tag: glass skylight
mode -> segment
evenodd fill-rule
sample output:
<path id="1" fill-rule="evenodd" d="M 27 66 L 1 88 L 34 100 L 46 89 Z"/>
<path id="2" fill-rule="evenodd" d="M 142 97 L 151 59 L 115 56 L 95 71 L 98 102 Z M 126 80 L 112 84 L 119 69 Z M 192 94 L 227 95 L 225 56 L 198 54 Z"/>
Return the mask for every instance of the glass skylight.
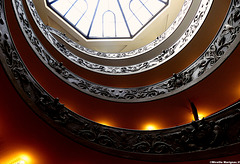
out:
<path id="1" fill-rule="evenodd" d="M 168 5 L 169 0 L 47 0 L 47 4 L 51 9 L 62 17 L 66 21 L 83 35 L 86 39 L 122 38 L 132 38 L 148 23 Z"/>

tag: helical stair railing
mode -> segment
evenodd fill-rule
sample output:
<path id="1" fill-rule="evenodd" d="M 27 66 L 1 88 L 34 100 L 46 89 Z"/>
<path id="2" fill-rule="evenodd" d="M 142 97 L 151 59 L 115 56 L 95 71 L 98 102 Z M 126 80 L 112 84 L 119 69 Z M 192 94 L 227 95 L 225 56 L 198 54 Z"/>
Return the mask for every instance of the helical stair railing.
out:
<path id="1" fill-rule="evenodd" d="M 189 124 L 168 129 L 149 131 L 133 130 L 111 127 L 102 125 L 84 118 L 68 109 L 64 105 L 59 102 L 58 98 L 54 98 L 45 91 L 32 76 L 22 60 L 13 42 L 6 18 L 5 11 L 4 0 L 0 0 L 0 57 L 1 63 L 12 83 L 25 101 L 32 109 L 33 111 L 54 128 L 64 135 L 81 144 L 94 149 L 105 153 L 127 158 L 152 161 L 181 161 L 207 159 L 218 157 L 226 156 L 239 153 L 240 139 L 240 102 L 237 102 L 215 114 L 199 121 L 195 121 Z M 227 30 L 225 25 L 223 30 L 227 34 L 230 27 L 230 33 L 235 34 L 232 30 L 239 30 L 239 28 L 234 27 L 229 20 L 238 22 L 240 18 L 240 14 L 239 10 L 240 4 L 239 0 L 232 0 L 228 17 L 233 19 L 227 19 L 229 25 Z M 224 44 L 227 39 L 225 34 L 219 43 L 220 46 Z"/>
<path id="2" fill-rule="evenodd" d="M 133 65 L 121 66 L 113 66 L 103 65 L 91 62 L 84 59 L 74 54 L 56 40 L 49 30 L 49 28 L 43 23 L 36 10 L 32 1 L 33 0 L 28 0 L 27 3 L 29 7 L 31 13 L 35 22 L 46 38 L 60 53 L 74 63 L 81 67 L 97 73 L 113 75 L 127 75 L 139 73 L 155 68 L 173 57 L 187 45 L 192 39 L 200 28 L 204 21 L 211 7 L 213 0 L 201 0 L 201 4 L 200 4 L 197 12 L 190 25 L 178 40 L 171 45 L 166 49 L 162 50 L 159 54 L 150 60 Z M 130 56 L 134 56 L 142 54 L 151 53 L 147 52 L 158 47 L 162 42 L 158 43 L 159 38 L 153 41 L 153 46 L 150 44 L 136 50 L 133 52 L 137 55 L 127 55 Z M 17 8 L 22 6 L 21 1 L 16 0 L 15 3 L 20 3 L 20 6 L 16 5 L 16 10 L 17 15 L 24 14 L 24 12 L 22 9 L 17 9 Z M 187 3 L 185 10 L 190 8 L 191 1 L 186 1 Z M 92 54 L 96 54 L 96 52 L 92 52 Z M 119 56 L 118 54 L 113 56 Z M 116 60 L 119 58 L 113 58 Z M 22 11 L 23 13 L 18 13 Z M 132 54 L 132 52 L 127 54 Z M 156 45 L 154 44 L 156 41 Z"/>
<path id="3" fill-rule="evenodd" d="M 152 85 L 133 88 L 121 88 L 104 86 L 86 80 L 73 73 L 60 62 L 53 58 L 43 46 L 34 33 L 25 13 L 21 0 L 13 0 L 13 5 L 21 28 L 27 40 L 36 54 L 47 67 L 61 79 L 73 87 L 85 93 L 95 97 L 111 101 L 122 102 L 142 102 L 155 100 L 169 96 L 180 92 L 196 84 L 214 71 L 221 63 L 227 59 L 227 58 L 238 44 L 240 39 L 239 32 L 240 21 L 238 15 L 239 7 L 235 7 L 240 3 L 237 1 L 232 1 L 227 15 L 218 33 L 206 50 L 202 53 L 200 57 L 188 67 L 182 71 L 165 80 Z M 43 24 L 39 16 L 34 11 L 36 18 L 37 16 L 36 22 L 40 22 L 40 26 L 54 43 L 61 51 L 68 52 L 47 30 L 47 26 Z M 33 3 L 30 3 L 32 10 L 34 10 Z M 27 0 L 27 2 L 31 2 L 31 0 Z M 189 33 L 192 33 L 190 29 Z"/>
<path id="4" fill-rule="evenodd" d="M 96 57 L 108 59 L 119 59 L 135 57 L 145 53 L 155 48 L 165 41 L 167 38 L 173 34 L 183 21 L 187 13 L 188 13 L 192 3 L 192 0 L 185 0 L 180 12 L 174 21 L 166 31 L 155 39 L 155 40 L 144 46 L 140 48 L 131 51 L 125 52 L 116 53 L 102 52 L 96 51 L 85 47 L 75 42 L 66 36 L 66 35 L 50 26 L 48 27 L 49 32 L 58 36 L 66 43 L 80 52 Z M 30 11 L 31 9 L 31 14 L 33 15 L 35 22 L 38 22 L 38 25 L 41 26 L 42 22 L 43 21 L 39 21 L 39 16 L 34 5 L 32 1 L 28 1 L 28 7 Z"/>

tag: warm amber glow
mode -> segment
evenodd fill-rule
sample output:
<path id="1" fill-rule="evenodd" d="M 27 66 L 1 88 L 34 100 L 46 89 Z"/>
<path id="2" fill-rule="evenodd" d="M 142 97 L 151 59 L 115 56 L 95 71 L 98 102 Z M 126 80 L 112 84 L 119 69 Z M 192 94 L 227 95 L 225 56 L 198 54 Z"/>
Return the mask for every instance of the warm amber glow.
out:
<path id="1" fill-rule="evenodd" d="M 199 120 L 200 120 L 204 118 L 205 117 L 207 116 L 201 113 L 198 114 Z"/>
<path id="2" fill-rule="evenodd" d="M 9 164 L 30 164 L 31 159 L 28 155 L 22 154 L 14 160 L 12 160 L 14 161 Z"/>
<path id="3" fill-rule="evenodd" d="M 198 113 L 198 117 L 200 121 L 201 120 L 207 116 L 207 114 L 203 113 Z M 193 114 L 192 116 L 192 120 L 195 120 Z"/>
<path id="4" fill-rule="evenodd" d="M 0 164 L 32 164 L 33 160 L 32 162 L 32 157 L 28 156 L 30 155 L 19 153 L 13 153 L 11 154 L 6 156 L 2 158 L 0 158 Z"/>
<path id="5" fill-rule="evenodd" d="M 144 130 L 155 130 L 160 129 L 156 126 L 158 125 L 152 124 L 146 124 L 143 129 Z"/>
<path id="6" fill-rule="evenodd" d="M 28 163 L 23 160 L 17 160 L 17 161 L 10 164 L 26 164 Z"/>
<path id="7" fill-rule="evenodd" d="M 110 126 L 110 124 L 106 122 L 100 122 L 100 124 L 108 126 Z"/>
<path id="8" fill-rule="evenodd" d="M 106 120 L 100 120 L 102 121 L 97 121 L 98 123 L 104 125 L 108 126 L 112 126 L 114 125 L 110 122 Z"/>

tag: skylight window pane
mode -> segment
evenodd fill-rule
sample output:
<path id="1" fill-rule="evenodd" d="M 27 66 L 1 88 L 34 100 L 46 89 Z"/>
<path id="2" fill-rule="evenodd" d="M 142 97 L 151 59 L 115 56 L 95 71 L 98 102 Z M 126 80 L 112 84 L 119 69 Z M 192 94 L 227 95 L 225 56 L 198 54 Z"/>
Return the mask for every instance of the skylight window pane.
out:
<path id="1" fill-rule="evenodd" d="M 136 20 L 133 16 L 132 19 L 128 20 L 129 28 L 130 26 L 131 35 L 135 35 L 136 31 L 137 33 L 138 31 L 142 26 L 138 20 Z"/>
<path id="2" fill-rule="evenodd" d="M 69 12 L 67 13 L 65 17 L 74 25 L 77 23 L 80 18 L 84 15 L 87 10 L 87 5 L 85 1 L 83 0 L 78 0 L 73 6 Z"/>
<path id="3" fill-rule="evenodd" d="M 116 26 L 117 30 L 117 37 L 130 37 L 130 35 L 126 26 L 125 22 L 117 22 L 117 28 Z"/>
<path id="4" fill-rule="evenodd" d="M 122 9 L 126 19 L 126 23 L 128 24 L 131 35 L 134 35 L 138 30 L 135 29 L 137 28 L 141 28 L 141 25 L 139 21 L 135 18 L 133 14 L 130 10 L 129 6 L 130 2 L 130 0 L 119 0 L 120 4 L 122 7 Z"/>
<path id="5" fill-rule="evenodd" d="M 169 0 L 56 0 L 47 0 L 49 7 L 53 8 L 65 19 L 82 34 L 87 38 L 122 38 L 133 37 L 138 32 L 154 17 L 167 5 Z"/>
<path id="6" fill-rule="evenodd" d="M 116 17 L 114 13 L 110 11 L 108 11 L 104 13 L 103 16 L 103 37 L 116 37 Z"/>
<path id="7" fill-rule="evenodd" d="M 94 14 L 95 10 L 97 6 L 98 0 L 88 0 L 84 1 L 87 3 L 87 10 L 83 17 L 78 21 L 80 22 L 77 22 L 76 27 L 78 29 L 86 36 L 87 36 L 89 30 Z"/>
<path id="8" fill-rule="evenodd" d="M 102 0 L 98 3 L 100 4 L 98 5 L 102 7 L 98 7 L 96 10 L 96 14 L 92 21 L 92 26 L 90 30 L 91 30 L 90 33 L 90 35 L 88 36 L 93 37 L 102 37 L 103 34 L 102 29 L 103 31 L 102 26 L 103 19 L 102 21 L 102 19 L 103 15 L 102 17 L 103 13 L 107 10 L 106 6 L 107 8 L 108 4 L 106 4 L 106 0 Z"/>
<path id="9" fill-rule="evenodd" d="M 96 38 L 97 32 L 99 36 L 106 37 L 115 37 L 119 36 L 125 37 L 129 36 L 129 31 L 128 33 L 127 27 L 117 1 L 109 0 L 101 0 L 99 4 L 99 6 L 103 6 L 97 9 L 96 15 L 93 21 L 93 25 L 90 33 L 90 37 L 94 36 L 94 34 Z M 108 17 L 109 19 L 106 18 L 105 15 L 107 11 L 107 14 L 112 13 L 111 16 Z M 124 36 L 123 36 L 123 32 L 126 35 Z"/>
<path id="10" fill-rule="evenodd" d="M 102 26 L 100 23 L 101 27 L 100 25 L 99 27 L 97 21 L 93 26 L 90 32 L 89 38 L 90 37 L 97 38 L 98 37 L 102 37 L 103 33 L 102 32 Z"/>
<path id="11" fill-rule="evenodd" d="M 160 10 L 161 12 L 161 10 L 165 5 L 165 4 L 158 0 L 148 0 L 145 4 L 148 9 L 154 14 L 157 14 Z"/>
<path id="12" fill-rule="evenodd" d="M 54 8 L 63 16 L 68 10 L 72 5 L 73 3 L 75 3 L 70 0 L 59 0 L 57 1 L 51 5 L 53 8 Z"/>
<path id="13" fill-rule="evenodd" d="M 115 3 L 114 8 L 115 6 L 114 10 L 116 17 L 116 27 L 117 37 L 130 37 L 130 34 L 128 30 L 127 24 L 124 19 L 124 16 L 121 10 L 121 6 L 120 8 L 118 3 L 117 2 L 117 1 L 113 2 Z"/>
<path id="14" fill-rule="evenodd" d="M 135 12 L 135 14 L 141 22 L 143 25 L 148 22 L 148 21 L 152 16 L 150 12 L 144 7 L 142 5 L 142 7 L 138 9 L 139 10 Z"/>
<path id="15" fill-rule="evenodd" d="M 76 28 L 80 30 L 86 37 L 88 33 L 88 32 L 91 22 L 90 18 L 89 20 L 85 15 L 79 22 L 76 26 Z"/>
<path id="16" fill-rule="evenodd" d="M 72 10 L 66 14 L 65 18 L 69 20 L 73 25 L 76 24 L 79 18 L 79 15 L 82 13 L 80 13 L 76 10 Z"/>

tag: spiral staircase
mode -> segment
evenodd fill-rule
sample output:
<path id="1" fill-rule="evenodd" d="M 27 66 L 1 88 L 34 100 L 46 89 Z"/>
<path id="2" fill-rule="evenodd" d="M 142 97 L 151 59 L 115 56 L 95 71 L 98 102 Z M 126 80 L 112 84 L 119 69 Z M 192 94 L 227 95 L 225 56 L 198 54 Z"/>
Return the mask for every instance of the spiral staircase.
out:
<path id="1" fill-rule="evenodd" d="M 44 0 L 0 0 L 0 58 L 2 67 L 0 69 L 1 80 L 0 137 L 0 162 L 5 163 L 19 163 L 21 154 L 28 154 L 32 160 L 25 160 L 25 163 L 47 164 L 60 163 L 129 163 L 133 164 L 154 163 L 208 163 L 212 161 L 233 161 L 238 162 L 240 158 L 239 154 L 240 128 L 240 72 L 239 67 L 240 53 L 240 0 L 203 0 L 195 1 L 191 0 L 179 1 L 178 7 L 175 0 L 169 0 L 169 7 L 155 19 L 134 38 L 127 40 L 109 38 L 90 41 L 83 39 L 80 33 L 49 8 Z M 160 27 L 159 22 L 163 22 L 168 25 Z"/>

